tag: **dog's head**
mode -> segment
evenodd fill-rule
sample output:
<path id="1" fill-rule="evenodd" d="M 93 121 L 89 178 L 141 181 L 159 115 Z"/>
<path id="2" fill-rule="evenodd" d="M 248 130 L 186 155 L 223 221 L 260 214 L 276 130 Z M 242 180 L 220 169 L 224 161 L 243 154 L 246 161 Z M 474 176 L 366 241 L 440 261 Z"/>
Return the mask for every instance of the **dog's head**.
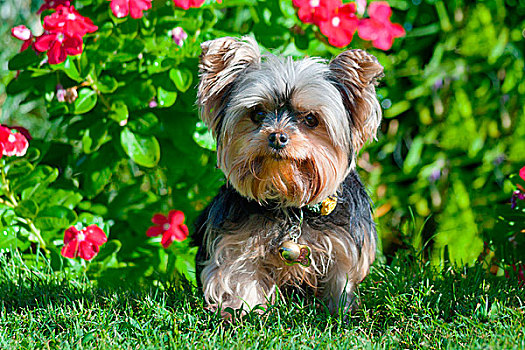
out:
<path id="1" fill-rule="evenodd" d="M 374 137 L 381 120 L 381 110 L 375 94 L 375 85 L 384 70 L 375 57 L 361 50 L 345 51 L 328 63 L 318 58 L 307 58 L 299 61 L 270 55 L 261 56 L 257 43 L 249 37 L 239 39 L 227 37 L 203 43 L 200 61 L 200 82 L 198 90 L 198 103 L 201 109 L 201 117 L 217 139 L 218 165 L 230 182 L 240 194 L 261 203 L 274 202 L 284 206 L 302 206 L 319 202 L 336 192 L 340 184 L 354 165 L 355 155 L 367 140 Z"/>

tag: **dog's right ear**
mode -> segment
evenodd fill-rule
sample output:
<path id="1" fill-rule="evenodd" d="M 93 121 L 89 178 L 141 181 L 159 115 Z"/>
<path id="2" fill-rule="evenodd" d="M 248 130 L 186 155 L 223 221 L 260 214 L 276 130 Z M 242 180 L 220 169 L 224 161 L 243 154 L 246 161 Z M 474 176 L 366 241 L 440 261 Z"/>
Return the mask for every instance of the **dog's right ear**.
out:
<path id="1" fill-rule="evenodd" d="M 224 103 L 236 80 L 248 67 L 259 67 L 261 59 L 260 50 L 254 39 L 250 37 L 244 37 L 240 39 L 229 37 L 225 37 L 205 42 L 201 44 L 202 52 L 200 58 L 199 68 L 200 82 L 198 88 L 197 101 L 200 107 L 201 117 L 216 137 L 219 131 L 221 116 L 225 107 Z"/>

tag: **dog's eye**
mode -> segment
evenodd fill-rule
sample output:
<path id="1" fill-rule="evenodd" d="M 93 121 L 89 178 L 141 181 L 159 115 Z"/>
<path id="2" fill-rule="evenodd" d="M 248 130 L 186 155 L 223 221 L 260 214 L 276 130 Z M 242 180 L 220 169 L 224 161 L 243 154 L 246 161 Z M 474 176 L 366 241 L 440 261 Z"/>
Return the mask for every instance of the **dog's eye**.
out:
<path id="1" fill-rule="evenodd" d="M 266 113 L 262 111 L 258 110 L 255 110 L 251 112 L 250 117 L 252 121 L 256 124 L 261 124 L 265 118 L 266 117 Z"/>
<path id="2" fill-rule="evenodd" d="M 312 114 L 308 114 L 303 118 L 305 125 L 311 128 L 312 128 L 316 127 L 319 123 L 318 119 Z"/>

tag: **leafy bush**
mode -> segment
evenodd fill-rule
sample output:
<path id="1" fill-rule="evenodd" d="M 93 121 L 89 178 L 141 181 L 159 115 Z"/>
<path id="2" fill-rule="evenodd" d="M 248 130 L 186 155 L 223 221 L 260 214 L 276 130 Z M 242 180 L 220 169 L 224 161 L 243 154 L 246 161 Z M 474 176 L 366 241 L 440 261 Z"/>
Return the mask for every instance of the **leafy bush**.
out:
<path id="1" fill-rule="evenodd" d="M 141 281 L 145 279 L 176 278 L 182 273 L 192 276 L 194 250 L 187 240 L 174 242 L 166 250 L 160 246 L 161 236 L 149 239 L 146 235 L 154 214 L 182 210 L 190 224 L 225 181 L 215 166 L 214 143 L 206 128 L 199 122 L 194 100 L 200 42 L 221 36 L 253 34 L 260 44 L 273 52 L 301 58 L 306 55 L 330 58 L 342 50 L 329 44 L 348 44 L 318 22 L 303 24 L 296 11 L 300 1 L 205 1 L 133 1 L 79 0 L 72 2 L 81 16 L 91 19 L 97 30 L 72 29 L 71 40 L 57 49 L 41 38 L 30 38 L 30 44 L 47 55 L 28 48 L 8 61 L 13 77 L 8 84 L 3 118 L 10 125 L 22 124 L 34 135 L 26 158 L 1 159 L 10 191 L 3 187 L 2 198 L 13 195 L 17 203 L 0 202 L 1 224 L 9 239 L 0 241 L 1 249 L 19 249 L 30 262 L 36 249 L 45 250 L 57 269 L 65 263 L 60 254 L 64 229 L 77 223 L 98 224 L 110 237 L 93 263 L 67 259 L 66 265 L 102 281 Z M 373 190 L 384 249 L 388 254 L 399 244 L 410 244 L 438 265 L 445 260 L 467 263 L 475 261 L 484 246 L 480 233 L 493 229 L 497 218 L 491 212 L 492 204 L 505 201 L 513 189 L 505 176 L 522 166 L 525 135 L 523 100 L 525 93 L 522 27 L 525 23 L 525 6 L 522 2 L 426 1 L 391 1 L 394 10 L 392 21 L 402 23 L 407 37 L 395 41 L 392 51 L 375 50 L 383 45 L 364 33 L 355 34 L 349 47 L 369 49 L 385 67 L 386 75 L 377 91 L 386 115 L 377 141 L 363 149 L 359 163 L 363 175 Z M 34 112 L 35 118 L 20 117 L 22 106 L 37 106 L 43 100 L 46 113 Z M 134 8 L 127 14 L 115 10 L 115 5 L 127 3 Z M 31 222 L 40 233 L 43 243 L 31 228 Z M 45 10 L 41 17 L 52 16 L 54 10 Z M 54 24 L 43 22 L 50 33 Z"/>

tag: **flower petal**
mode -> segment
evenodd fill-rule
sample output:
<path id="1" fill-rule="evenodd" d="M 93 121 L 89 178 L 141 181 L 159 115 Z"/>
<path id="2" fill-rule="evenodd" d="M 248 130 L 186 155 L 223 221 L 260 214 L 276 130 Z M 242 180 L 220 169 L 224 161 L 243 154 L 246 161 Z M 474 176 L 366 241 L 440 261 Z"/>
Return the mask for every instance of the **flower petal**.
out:
<path id="1" fill-rule="evenodd" d="M 99 250 L 98 246 L 87 241 L 83 241 L 79 243 L 78 256 L 83 259 L 86 260 L 90 260 L 98 254 Z"/>
<path id="2" fill-rule="evenodd" d="M 61 255 L 67 258 L 74 258 L 77 256 L 79 243 L 78 240 L 74 239 L 65 244 L 61 250 Z"/>
<path id="3" fill-rule="evenodd" d="M 519 174 L 519 175 L 525 182 L 525 165 L 524 167 L 520 169 Z"/>
<path id="4" fill-rule="evenodd" d="M 164 248 L 168 248 L 173 242 L 175 239 L 175 237 L 172 230 L 169 230 L 165 231 L 162 237 L 161 243 Z"/>
<path id="5" fill-rule="evenodd" d="M 110 6 L 111 9 L 116 18 L 122 18 L 127 16 L 129 12 L 129 1 L 127 0 L 112 0 Z"/>
<path id="6" fill-rule="evenodd" d="M 389 23 L 388 30 L 390 34 L 394 38 L 402 37 L 405 36 L 406 33 L 404 28 L 399 24 L 395 23 Z"/>
<path id="7" fill-rule="evenodd" d="M 173 0 L 174 5 L 177 7 L 179 7 L 185 10 L 188 10 L 190 7 L 190 0 Z"/>
<path id="8" fill-rule="evenodd" d="M 389 50 L 392 46 L 394 39 L 392 36 L 387 33 L 384 33 L 384 35 L 381 35 L 371 42 L 377 48 L 383 50 Z"/>
<path id="9" fill-rule="evenodd" d="M 18 25 L 20 26 L 13 27 L 11 30 L 12 36 L 20 40 L 26 41 L 30 39 L 32 36 L 31 30 L 29 29 L 24 25 Z"/>
<path id="10" fill-rule="evenodd" d="M 72 226 L 65 230 L 64 235 L 64 244 L 67 244 L 71 241 L 75 239 L 80 232 L 73 226 Z"/>
<path id="11" fill-rule="evenodd" d="M 390 16 L 391 18 L 392 11 L 390 6 L 387 2 L 383 1 L 377 1 L 371 3 L 368 8 L 368 13 L 370 17 L 371 18 L 378 21 L 383 22 L 389 21 Z"/>
<path id="12" fill-rule="evenodd" d="M 49 34 L 45 34 L 37 38 L 35 43 L 34 46 L 36 50 L 40 52 L 44 52 L 50 49 L 56 40 L 57 33 L 49 33 Z"/>
<path id="13" fill-rule="evenodd" d="M 94 244 L 95 245 L 100 246 L 107 242 L 107 237 L 105 233 L 101 228 L 94 224 L 83 229 L 82 231 L 85 235 L 85 240 Z"/>
<path id="14" fill-rule="evenodd" d="M 173 210 L 169 212 L 168 217 L 168 221 L 172 226 L 175 225 L 179 225 L 183 223 L 185 218 L 184 213 L 181 211 L 177 210 Z"/>
<path id="15" fill-rule="evenodd" d="M 161 225 L 161 226 L 167 223 L 168 223 L 168 219 L 165 215 L 159 214 L 155 214 L 152 218 L 152 222 L 157 225 Z"/>
<path id="16" fill-rule="evenodd" d="M 27 139 L 21 133 L 15 132 L 10 132 L 7 138 L 1 141 L 4 147 L 3 154 L 7 156 L 21 156 L 25 155 L 29 145 Z"/>
<path id="17" fill-rule="evenodd" d="M 83 46 L 83 42 L 81 37 L 77 35 L 73 35 L 73 36 L 66 35 L 63 42 L 63 46 L 67 54 L 72 56 L 81 54 L 82 52 Z"/>
<path id="18" fill-rule="evenodd" d="M 189 231 L 186 225 L 182 224 L 183 225 L 169 227 L 171 232 L 172 230 L 172 235 L 174 239 L 178 241 L 182 241 L 186 239 L 189 233 Z"/>
<path id="19" fill-rule="evenodd" d="M 152 226 L 147 230 L 146 235 L 149 237 L 153 237 L 161 235 L 165 231 L 162 226 Z"/>
<path id="20" fill-rule="evenodd" d="M 67 55 L 65 50 L 59 41 L 55 41 L 50 49 L 47 53 L 48 58 L 48 62 L 51 64 L 58 64 L 63 62 L 67 59 Z"/>
<path id="21" fill-rule="evenodd" d="M 358 31 L 359 38 L 360 37 L 365 40 L 373 40 L 377 39 L 378 33 L 378 31 L 382 29 L 382 26 L 378 26 L 378 22 L 374 21 L 370 19 L 363 19 L 359 21 L 357 32 Z"/>
<path id="22" fill-rule="evenodd" d="M 143 15 L 143 11 L 150 9 L 152 5 L 151 4 L 151 0 L 129 0 L 129 4 L 130 12 L 131 17 L 137 19 L 137 18 L 141 18 Z"/>

